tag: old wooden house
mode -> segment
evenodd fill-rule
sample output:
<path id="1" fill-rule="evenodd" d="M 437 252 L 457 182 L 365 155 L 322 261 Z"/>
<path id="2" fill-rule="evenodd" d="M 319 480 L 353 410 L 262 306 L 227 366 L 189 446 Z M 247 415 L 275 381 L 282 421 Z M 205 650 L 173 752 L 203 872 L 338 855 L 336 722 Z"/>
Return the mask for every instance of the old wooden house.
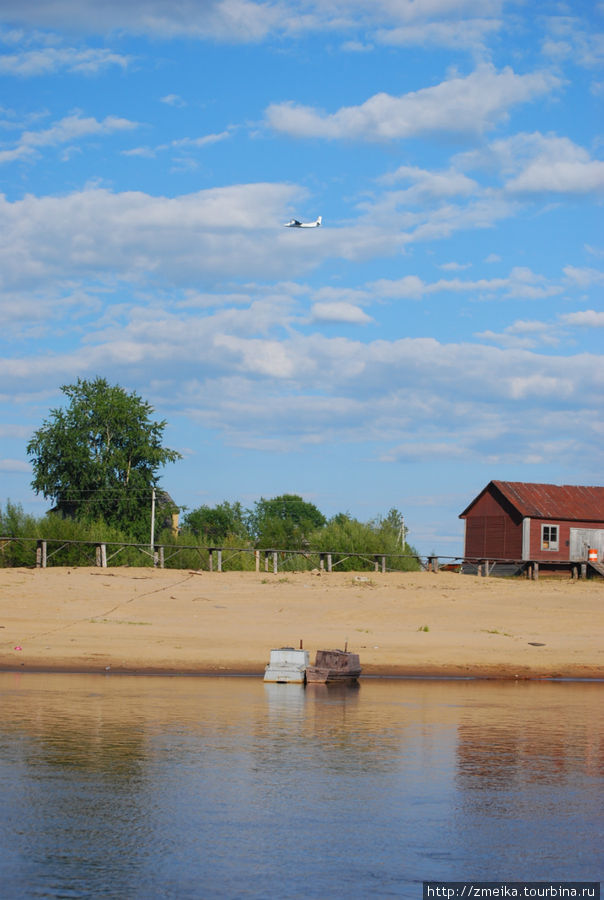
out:
<path id="1" fill-rule="evenodd" d="M 491 481 L 460 515 L 465 521 L 465 559 L 512 561 L 565 568 L 581 563 L 590 564 L 604 576 L 604 487 L 575 486 L 497 481 Z"/>

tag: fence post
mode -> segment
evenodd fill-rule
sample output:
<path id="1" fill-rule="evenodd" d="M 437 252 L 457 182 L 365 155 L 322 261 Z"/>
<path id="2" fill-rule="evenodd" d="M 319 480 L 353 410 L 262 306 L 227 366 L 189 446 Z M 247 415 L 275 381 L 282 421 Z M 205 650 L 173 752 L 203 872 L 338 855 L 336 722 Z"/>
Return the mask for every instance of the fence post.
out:
<path id="1" fill-rule="evenodd" d="M 153 568 L 157 568 L 159 560 L 158 548 L 154 547 L 153 552 Z"/>
<path id="2" fill-rule="evenodd" d="M 209 571 L 213 573 L 213 549 L 209 547 Z"/>
<path id="3" fill-rule="evenodd" d="M 100 568 L 101 564 L 101 545 L 97 543 L 95 550 L 95 566 Z"/>
<path id="4" fill-rule="evenodd" d="M 107 566 L 107 559 L 106 544 L 102 543 L 100 546 L 100 561 L 101 567 L 106 568 Z"/>
<path id="5" fill-rule="evenodd" d="M 378 559 L 378 555 L 374 555 L 374 571 L 377 573 L 379 569 Z"/>
<path id="6" fill-rule="evenodd" d="M 324 571 L 325 567 L 325 554 L 321 553 L 319 555 L 319 566 L 321 571 Z"/>
<path id="7" fill-rule="evenodd" d="M 36 555 L 36 566 L 46 568 L 47 564 L 47 542 L 44 540 L 38 540 L 37 544 Z"/>
<path id="8" fill-rule="evenodd" d="M 268 559 L 269 555 L 269 551 L 265 550 L 264 553 L 264 566 L 265 572 L 269 572 L 269 564 Z"/>
<path id="9" fill-rule="evenodd" d="M 276 551 L 273 551 L 272 555 L 273 557 L 273 574 L 277 574 L 278 570 L 278 555 Z"/>
<path id="10" fill-rule="evenodd" d="M 258 574 L 259 573 L 260 569 L 260 551 L 256 549 L 255 551 L 254 549 L 255 565 L 255 570 Z"/>
<path id="11" fill-rule="evenodd" d="M 332 554 L 328 552 L 327 557 L 327 570 L 328 572 L 332 572 Z"/>
<path id="12" fill-rule="evenodd" d="M 386 556 L 382 554 L 381 559 L 381 570 L 382 574 L 386 574 Z"/>
<path id="13" fill-rule="evenodd" d="M 222 572 L 222 549 L 218 549 L 217 552 L 217 568 L 218 572 Z"/>
<path id="14" fill-rule="evenodd" d="M 161 569 L 163 569 L 165 560 L 164 547 L 163 545 L 160 545 L 159 550 L 159 564 Z"/>

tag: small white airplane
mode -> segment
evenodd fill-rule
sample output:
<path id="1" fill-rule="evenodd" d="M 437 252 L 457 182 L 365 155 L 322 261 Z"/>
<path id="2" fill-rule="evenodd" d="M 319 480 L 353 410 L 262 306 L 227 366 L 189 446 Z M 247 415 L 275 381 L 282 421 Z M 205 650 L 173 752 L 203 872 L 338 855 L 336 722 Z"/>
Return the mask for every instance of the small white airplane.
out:
<path id="1" fill-rule="evenodd" d="M 313 222 L 307 223 L 303 223 L 296 219 L 292 219 L 287 224 L 286 222 L 284 227 L 299 228 L 313 228 L 321 226 L 322 222 L 322 217 L 320 216 Z"/>

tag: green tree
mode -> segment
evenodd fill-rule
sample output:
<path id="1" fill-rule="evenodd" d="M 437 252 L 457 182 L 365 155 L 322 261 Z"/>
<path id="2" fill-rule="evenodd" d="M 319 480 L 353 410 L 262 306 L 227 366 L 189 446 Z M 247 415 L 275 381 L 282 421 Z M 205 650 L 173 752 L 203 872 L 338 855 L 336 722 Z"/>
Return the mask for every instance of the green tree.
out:
<path id="1" fill-rule="evenodd" d="M 128 393 L 118 385 L 110 385 L 106 379 L 98 377 L 91 381 L 78 379 L 77 384 L 61 386 L 61 390 L 69 400 L 67 407 L 50 410 L 50 416 L 34 434 L 28 444 L 27 451 L 32 459 L 34 475 L 32 486 L 35 491 L 54 501 L 56 511 L 66 516 L 89 521 L 101 519 L 142 541 L 149 534 L 151 489 L 157 485 L 159 468 L 180 458 L 180 453 L 161 446 L 166 421 L 152 421 L 153 408 L 136 393 Z"/>
<path id="2" fill-rule="evenodd" d="M 220 545 L 229 536 L 238 537 L 246 541 L 248 537 L 245 521 L 245 513 L 239 501 L 232 504 L 225 501 L 213 507 L 203 505 L 187 513 L 183 521 L 183 528 L 190 531 L 195 535 L 203 540 L 204 544 L 215 544 Z"/>
<path id="3" fill-rule="evenodd" d="M 282 549 L 291 549 L 303 547 L 309 534 L 325 525 L 326 519 L 317 507 L 296 494 L 284 494 L 272 499 L 261 498 L 256 504 L 249 517 L 249 528 L 259 547 L 270 547 Z"/>

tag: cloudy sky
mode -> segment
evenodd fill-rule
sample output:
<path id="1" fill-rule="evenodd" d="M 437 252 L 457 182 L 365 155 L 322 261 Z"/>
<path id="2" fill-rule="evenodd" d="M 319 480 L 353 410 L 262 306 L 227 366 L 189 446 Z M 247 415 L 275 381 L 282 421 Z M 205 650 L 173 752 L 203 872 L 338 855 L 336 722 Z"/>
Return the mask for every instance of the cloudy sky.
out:
<path id="1" fill-rule="evenodd" d="M 462 553 L 461 511 L 490 479 L 602 485 L 604 277 L 602 102 L 604 98 L 604 3 L 507 0 L 261 0 L 0 0 L 0 299 L 2 314 L 0 494 L 39 514 L 49 505 L 31 492 L 26 443 L 61 397 L 59 386 L 99 375 L 141 394 L 168 423 L 165 443 L 185 457 L 164 471 L 163 483 L 177 502 L 190 507 L 296 491 L 329 515 L 343 510 L 365 520 L 398 506 L 419 552 Z M 289 218 L 314 219 L 320 214 L 324 227 L 306 230 L 284 229 Z"/>

